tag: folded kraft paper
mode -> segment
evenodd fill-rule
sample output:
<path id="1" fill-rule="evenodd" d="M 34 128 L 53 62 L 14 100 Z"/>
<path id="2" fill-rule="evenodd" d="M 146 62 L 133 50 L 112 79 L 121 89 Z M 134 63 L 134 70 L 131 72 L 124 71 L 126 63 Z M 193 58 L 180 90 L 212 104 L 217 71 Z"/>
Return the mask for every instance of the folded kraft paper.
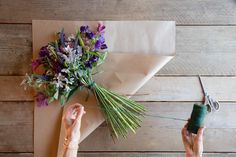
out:
<path id="1" fill-rule="evenodd" d="M 106 28 L 105 37 L 109 52 L 108 57 L 105 62 L 101 67 L 102 73 L 97 74 L 95 77 L 96 82 L 113 91 L 119 94 L 131 96 L 134 94 L 153 76 L 167 63 L 175 56 L 175 21 L 104 21 Z M 34 157 L 61 157 L 64 138 L 64 128 L 61 121 L 63 110 L 72 104 L 77 102 L 84 105 L 86 113 L 82 120 L 81 137 L 81 142 L 98 127 L 104 120 L 103 116 L 97 105 L 95 98 L 91 95 L 86 102 L 87 92 L 85 91 L 78 91 L 62 108 L 58 102 L 54 102 L 46 107 L 38 107 L 35 104 L 34 115 Z M 74 33 L 82 25 L 88 25 L 95 28 L 97 21 L 63 21 L 41 20 L 33 20 L 33 25 L 32 29 L 33 35 L 33 57 L 36 58 L 41 47 L 54 39 L 54 34 L 64 28 L 65 32 L 70 33 Z"/>

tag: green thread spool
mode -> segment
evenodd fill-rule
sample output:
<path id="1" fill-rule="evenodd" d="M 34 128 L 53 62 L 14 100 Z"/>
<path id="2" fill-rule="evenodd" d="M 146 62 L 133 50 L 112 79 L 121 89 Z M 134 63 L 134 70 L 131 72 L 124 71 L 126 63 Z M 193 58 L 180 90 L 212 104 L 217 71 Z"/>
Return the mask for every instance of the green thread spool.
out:
<path id="1" fill-rule="evenodd" d="M 203 126 L 205 117 L 207 113 L 207 107 L 206 105 L 202 105 L 194 104 L 193 109 L 191 115 L 191 117 L 188 124 L 187 130 L 192 133 L 197 134 L 199 128 Z"/>

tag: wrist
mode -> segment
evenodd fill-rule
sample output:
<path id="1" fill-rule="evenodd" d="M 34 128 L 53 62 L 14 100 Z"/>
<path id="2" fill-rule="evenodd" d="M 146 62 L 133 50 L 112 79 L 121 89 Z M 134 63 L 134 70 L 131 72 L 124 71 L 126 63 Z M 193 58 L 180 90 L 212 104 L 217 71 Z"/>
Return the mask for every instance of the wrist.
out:
<path id="1" fill-rule="evenodd" d="M 80 133 L 77 133 L 76 136 L 73 134 L 69 134 L 65 136 L 65 141 L 69 142 L 68 143 L 72 142 L 70 143 L 79 143 L 80 137 Z"/>
<path id="2" fill-rule="evenodd" d="M 187 153 L 187 151 L 185 157 L 194 157 L 192 153 Z"/>
<path id="3" fill-rule="evenodd" d="M 70 149 L 76 149 L 77 150 L 78 149 L 79 141 L 77 140 L 69 139 L 65 138 L 64 145 L 65 148 Z"/>
<path id="4" fill-rule="evenodd" d="M 186 157 L 202 157 L 202 154 L 198 155 L 200 154 L 187 153 L 186 151 Z"/>

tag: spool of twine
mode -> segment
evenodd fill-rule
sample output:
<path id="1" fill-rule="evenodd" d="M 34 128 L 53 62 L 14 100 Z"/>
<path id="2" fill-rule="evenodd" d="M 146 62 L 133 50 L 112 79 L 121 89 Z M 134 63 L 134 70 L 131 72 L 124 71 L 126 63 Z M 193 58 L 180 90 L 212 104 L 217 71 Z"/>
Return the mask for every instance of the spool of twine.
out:
<path id="1" fill-rule="evenodd" d="M 197 134 L 199 128 L 203 126 L 204 124 L 204 120 L 207 113 L 207 106 L 205 105 L 194 104 L 193 109 L 191 115 L 191 117 L 188 124 L 187 130 L 192 133 Z"/>

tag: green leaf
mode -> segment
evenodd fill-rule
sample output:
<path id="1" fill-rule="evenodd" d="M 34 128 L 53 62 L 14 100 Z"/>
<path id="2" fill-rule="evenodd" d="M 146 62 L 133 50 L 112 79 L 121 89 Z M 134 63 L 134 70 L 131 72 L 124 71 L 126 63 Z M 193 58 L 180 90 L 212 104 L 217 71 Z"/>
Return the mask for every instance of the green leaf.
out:
<path id="1" fill-rule="evenodd" d="M 54 97 L 50 97 L 48 101 L 48 103 L 52 103 L 54 101 Z"/>
<path id="2" fill-rule="evenodd" d="M 106 58 L 108 54 L 107 50 L 106 52 L 103 52 L 99 54 L 99 62 L 98 60 L 97 65 L 99 65 L 103 63 Z"/>
<path id="3" fill-rule="evenodd" d="M 89 51 L 87 52 L 86 53 L 97 56 L 100 56 L 96 51 L 94 52 Z"/>
<path id="4" fill-rule="evenodd" d="M 53 97 L 55 100 L 58 100 L 59 94 L 59 89 L 57 89 Z"/>
<path id="5" fill-rule="evenodd" d="M 65 97 L 66 96 L 62 95 L 60 97 L 60 102 L 61 106 L 64 106 L 66 99 L 65 101 Z"/>
<path id="6" fill-rule="evenodd" d="M 81 77 L 83 76 L 83 71 L 79 70 L 78 72 L 77 70 L 79 77 Z"/>
<path id="7" fill-rule="evenodd" d="M 77 35 L 81 46 L 84 47 L 85 46 L 83 41 L 79 32 L 78 33 Z"/>
<path id="8" fill-rule="evenodd" d="M 77 86 L 73 88 L 68 95 L 66 102 L 67 102 L 72 95 L 77 91 L 78 87 L 79 86 Z"/>

